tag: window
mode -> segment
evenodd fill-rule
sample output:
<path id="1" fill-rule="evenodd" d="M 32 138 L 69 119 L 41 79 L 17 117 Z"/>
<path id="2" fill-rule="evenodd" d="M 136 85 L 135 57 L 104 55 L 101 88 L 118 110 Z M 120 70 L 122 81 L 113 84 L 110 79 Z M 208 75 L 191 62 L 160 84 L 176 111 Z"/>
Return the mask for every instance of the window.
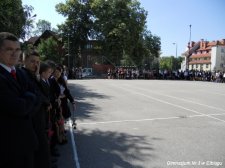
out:
<path id="1" fill-rule="evenodd" d="M 206 68 L 208 68 L 208 64 L 206 64 Z"/>
<path id="2" fill-rule="evenodd" d="M 88 49 L 92 49 L 93 45 L 92 47 L 92 43 L 91 45 L 90 43 L 86 45 L 85 48 Z"/>

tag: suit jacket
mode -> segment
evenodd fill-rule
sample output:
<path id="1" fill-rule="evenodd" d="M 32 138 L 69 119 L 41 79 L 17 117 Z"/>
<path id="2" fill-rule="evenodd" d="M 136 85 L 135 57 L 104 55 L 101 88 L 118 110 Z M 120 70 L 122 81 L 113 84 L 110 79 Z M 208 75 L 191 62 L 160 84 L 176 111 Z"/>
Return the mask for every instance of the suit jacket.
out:
<path id="1" fill-rule="evenodd" d="M 52 103 L 54 104 L 53 101 L 54 103 L 56 98 L 57 100 L 60 94 L 60 88 L 55 78 L 54 77 L 50 77 L 48 81 L 49 81 L 50 87 L 50 98 Z"/>
<path id="2" fill-rule="evenodd" d="M 44 96 L 45 96 L 48 101 L 47 100 L 45 104 L 43 104 L 42 109 L 45 113 L 45 125 L 46 129 L 49 129 L 50 127 L 50 114 L 48 110 L 47 112 L 47 107 L 51 104 L 50 101 L 50 88 L 49 84 L 44 81 L 41 79 L 40 82 L 42 92 Z"/>
<path id="3" fill-rule="evenodd" d="M 43 136 L 43 133 L 46 134 L 45 130 L 46 126 L 46 111 L 42 108 L 45 106 L 49 105 L 50 102 L 48 98 L 44 95 L 40 81 L 38 81 L 35 75 L 31 73 L 28 69 L 24 68 L 22 68 L 22 70 L 26 76 L 25 76 L 29 82 L 28 83 L 28 91 L 29 91 L 36 95 L 37 98 L 36 103 L 34 108 L 33 121 L 34 127 L 36 132 L 38 136 Z"/>
<path id="4" fill-rule="evenodd" d="M 12 77 L 10 73 L 1 66 L 0 67 L 0 110 L 1 108 L 0 117 L 0 135 L 1 133 L 0 141 L 0 168 L 2 163 L 8 161 L 12 161 L 16 158 L 24 153 L 28 154 L 33 152 L 37 147 L 38 143 L 36 135 L 33 128 L 32 118 L 33 108 L 36 100 L 36 96 L 30 92 L 27 91 L 28 82 L 23 73 L 20 69 L 16 69 L 17 81 Z"/>
<path id="5" fill-rule="evenodd" d="M 47 100 L 45 105 L 47 106 L 50 105 L 50 87 L 48 83 L 42 80 L 40 80 L 40 87 L 43 94 L 46 98 Z"/>

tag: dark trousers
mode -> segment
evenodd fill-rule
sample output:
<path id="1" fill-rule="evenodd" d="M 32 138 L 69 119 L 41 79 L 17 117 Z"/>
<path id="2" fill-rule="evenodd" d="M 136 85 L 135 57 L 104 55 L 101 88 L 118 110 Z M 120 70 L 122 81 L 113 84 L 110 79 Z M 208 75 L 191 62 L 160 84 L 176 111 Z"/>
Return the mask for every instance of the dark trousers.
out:
<path id="1" fill-rule="evenodd" d="M 47 136 L 45 132 L 43 132 L 43 133 L 40 137 L 40 134 L 38 138 L 39 140 L 39 147 L 37 151 L 35 151 L 34 156 L 34 168 L 50 168 L 51 163 L 50 154 L 50 144 L 49 146 Z"/>
<path id="2" fill-rule="evenodd" d="M 23 154 L 25 153 L 21 152 L 21 155 L 15 158 L 11 158 L 6 156 L 5 158 L 4 155 L 2 159 L 0 159 L 0 168 L 34 168 L 34 166 L 33 153 L 29 153 Z"/>

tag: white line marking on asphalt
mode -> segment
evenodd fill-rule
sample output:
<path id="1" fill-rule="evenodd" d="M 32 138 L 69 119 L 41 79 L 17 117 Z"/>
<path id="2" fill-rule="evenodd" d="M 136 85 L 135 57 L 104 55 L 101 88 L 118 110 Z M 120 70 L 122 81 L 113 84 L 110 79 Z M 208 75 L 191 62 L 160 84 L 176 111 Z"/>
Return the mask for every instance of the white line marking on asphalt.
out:
<path id="1" fill-rule="evenodd" d="M 73 157 L 75 164 L 76 162 L 76 167 L 74 168 L 80 168 L 79 160 L 78 157 L 76 145 L 73 132 L 72 121 L 73 120 L 69 119 L 69 124 L 71 139 L 72 146 L 74 157 L 74 159 Z"/>
<path id="2" fill-rule="evenodd" d="M 120 89 L 128 91 L 130 93 L 132 93 L 143 96 L 156 101 L 166 104 L 182 109 L 184 109 L 184 110 L 192 112 L 198 114 L 203 115 L 216 120 L 220 121 L 225 123 L 225 120 L 222 120 L 218 118 L 211 116 L 209 115 L 211 114 L 206 115 L 208 114 L 204 114 L 195 110 L 190 109 L 176 104 L 171 103 L 167 101 L 162 100 L 157 98 L 155 98 L 151 96 L 140 93 L 129 89 L 123 88 L 125 87 L 120 87 L 116 85 L 113 86 L 119 88 L 120 88 Z"/>
<path id="3" fill-rule="evenodd" d="M 217 92 L 211 92 L 203 90 L 198 90 L 201 92 L 212 94 L 223 96 L 225 96 L 225 94 L 224 94 Z"/>
<path id="4" fill-rule="evenodd" d="M 178 119 L 180 117 L 170 117 L 166 118 L 159 118 L 145 119 L 128 120 L 124 120 L 110 121 L 96 122 L 79 123 L 79 125 L 89 125 L 102 124 L 106 124 L 117 123 L 132 122 L 138 122 L 147 121 L 162 120 L 174 119 Z"/>
<path id="5" fill-rule="evenodd" d="M 171 96 L 172 95 L 162 94 L 157 92 L 144 89 L 135 87 L 131 87 L 130 85 L 126 85 L 126 87 L 128 87 L 134 89 L 142 90 L 143 91 L 152 93 L 163 96 L 175 99 L 184 101 L 188 102 L 202 106 L 209 107 L 207 108 L 215 109 L 221 111 L 225 111 L 225 109 L 220 108 L 204 104 L 200 103 L 194 101 L 179 97 Z"/>
<path id="6" fill-rule="evenodd" d="M 169 120 L 174 119 L 187 118 L 202 117 L 208 117 L 208 115 L 201 114 L 199 115 L 192 115 L 183 117 L 181 116 L 172 117 L 158 118 L 141 119 L 131 120 L 125 120 L 109 121 L 97 122 L 93 122 L 79 123 L 79 125 L 90 125 L 105 124 L 119 123 L 130 122 L 139 122 L 148 121 L 163 120 Z M 210 116 L 219 115 L 225 115 L 225 113 L 220 114 L 222 113 L 218 114 L 210 114 Z"/>
<path id="7" fill-rule="evenodd" d="M 165 94 L 161 94 L 156 92 L 154 92 L 147 90 L 147 92 L 155 93 L 155 94 L 163 96 L 168 97 L 175 99 L 184 101 L 188 102 L 202 106 L 203 106 L 214 109 L 221 111 L 225 111 L 225 109 L 220 108 L 204 104 L 193 101 L 186 99 L 182 98 L 169 95 Z M 141 90 L 146 91 L 146 90 L 139 88 L 137 89 Z M 131 88 L 133 88 L 132 86 Z"/>

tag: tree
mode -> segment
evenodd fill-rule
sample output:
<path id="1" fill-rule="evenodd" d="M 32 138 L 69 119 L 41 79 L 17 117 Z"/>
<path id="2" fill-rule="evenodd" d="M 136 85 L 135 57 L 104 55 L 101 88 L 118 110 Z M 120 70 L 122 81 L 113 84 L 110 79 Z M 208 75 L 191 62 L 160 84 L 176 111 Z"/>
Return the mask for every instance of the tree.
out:
<path id="1" fill-rule="evenodd" d="M 36 30 L 32 33 L 35 34 L 37 36 L 41 35 L 41 34 L 47 30 L 51 30 L 51 23 L 50 22 L 45 20 L 40 20 L 40 18 L 36 24 Z"/>
<path id="2" fill-rule="evenodd" d="M 182 60 L 182 57 L 175 58 L 174 56 L 169 56 L 171 57 L 161 57 L 160 60 L 160 69 L 164 70 L 162 69 L 172 70 L 176 70 L 180 69 L 181 64 Z"/>
<path id="3" fill-rule="evenodd" d="M 94 21 L 95 36 L 97 39 L 102 41 L 103 48 L 104 54 L 117 64 L 120 64 L 119 60 L 124 59 L 128 59 L 134 64 L 136 64 L 138 59 L 136 58 L 140 56 L 138 53 L 142 47 L 140 41 L 142 36 L 140 36 L 144 29 L 145 21 L 147 16 L 147 12 L 144 9 L 140 8 L 140 2 L 133 0 L 123 0 L 125 1 L 117 0 L 108 1 L 102 0 L 94 0 L 92 4 L 92 8 L 94 16 Z"/>
<path id="4" fill-rule="evenodd" d="M 56 5 L 57 12 L 68 18 L 65 23 L 59 26 L 65 41 L 70 48 L 69 52 L 74 56 L 76 55 L 76 61 L 77 61 L 82 50 L 89 39 L 96 40 L 99 42 L 101 50 L 101 55 L 112 63 L 118 65 L 123 61 L 125 63 L 140 66 L 145 58 L 153 57 L 158 57 L 161 45 L 159 36 L 154 36 L 150 33 L 145 33 L 145 28 L 147 13 L 144 9 L 140 7 L 140 2 L 133 0 L 90 0 L 82 4 L 80 0 L 68 0 L 65 4 L 61 3 Z"/>
<path id="5" fill-rule="evenodd" d="M 41 42 L 38 46 L 37 48 L 39 53 L 40 53 L 41 57 L 42 60 L 44 61 L 48 59 L 52 60 L 58 63 L 61 63 L 62 61 L 62 57 L 58 50 L 59 48 L 57 41 L 55 40 L 51 37 L 45 40 L 41 40 Z"/>
<path id="6" fill-rule="evenodd" d="M 23 26 L 22 37 L 20 37 L 24 40 L 22 41 L 28 40 L 31 36 L 32 30 L 34 27 L 34 20 L 36 16 L 36 14 L 33 15 L 32 12 L 33 14 L 33 10 L 34 8 L 33 7 L 28 5 L 24 5 L 23 9 L 24 7 L 25 20 L 25 24 Z"/>
<path id="7" fill-rule="evenodd" d="M 1 0 L 0 3 L 0 32 L 4 32 L 5 31 L 10 32 L 14 34 L 19 37 L 22 37 L 23 27 L 25 25 L 26 19 L 21 0 Z"/>
<path id="8" fill-rule="evenodd" d="M 152 67 L 152 66 L 154 59 L 159 57 L 161 48 L 161 42 L 160 37 L 154 35 L 153 36 L 151 32 L 146 30 L 144 33 L 143 38 L 143 61 L 145 65 L 147 65 L 148 68 L 146 69 L 151 69 Z"/>
<path id="9" fill-rule="evenodd" d="M 172 57 L 173 56 L 169 57 L 161 57 L 160 60 L 160 65 L 159 65 L 161 70 L 166 70 L 164 69 L 171 70 L 172 70 L 172 58 L 171 60 Z"/>
<path id="10" fill-rule="evenodd" d="M 80 0 L 70 0 L 65 2 L 65 4 L 61 3 L 57 4 L 56 7 L 57 12 L 58 12 L 67 18 L 64 24 L 58 26 L 59 28 L 62 33 L 64 40 L 68 44 L 66 44 L 69 49 L 70 56 L 71 60 L 70 62 L 73 62 L 77 67 L 79 63 L 80 65 L 80 55 L 81 51 L 85 46 L 90 36 L 93 21 L 92 20 L 92 16 L 90 8 L 90 1 L 89 1 L 85 4 L 81 3 Z M 71 46 L 73 47 L 68 47 Z"/>

